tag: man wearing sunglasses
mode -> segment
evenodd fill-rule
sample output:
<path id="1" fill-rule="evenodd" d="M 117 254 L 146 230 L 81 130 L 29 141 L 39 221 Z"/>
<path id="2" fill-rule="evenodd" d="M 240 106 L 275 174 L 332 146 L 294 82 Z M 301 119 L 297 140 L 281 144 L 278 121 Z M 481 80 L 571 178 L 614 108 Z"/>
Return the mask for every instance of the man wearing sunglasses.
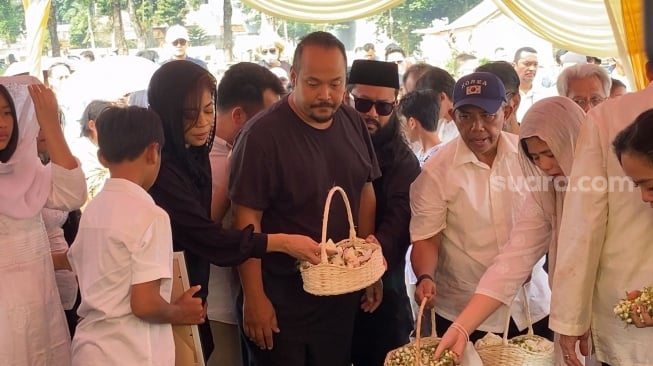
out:
<path id="1" fill-rule="evenodd" d="M 171 25 L 166 32 L 166 44 L 172 48 L 172 57 L 163 63 L 174 60 L 185 60 L 190 61 L 208 70 L 207 63 L 199 59 L 188 56 L 187 51 L 189 44 L 189 37 L 187 29 L 180 25 Z"/>
<path id="2" fill-rule="evenodd" d="M 263 66 L 270 70 L 274 68 L 282 68 L 289 76 L 291 67 L 290 63 L 286 61 L 281 59 L 284 48 L 283 44 L 277 41 L 273 42 L 266 42 L 257 48 L 258 57 L 260 60 L 259 65 Z"/>
<path id="3" fill-rule="evenodd" d="M 377 310 L 373 312 L 359 311 L 356 318 L 352 348 L 352 362 L 355 366 L 382 365 L 386 354 L 391 350 L 407 343 L 413 327 L 412 313 L 404 282 L 405 255 L 410 242 L 409 234 L 410 210 L 409 190 L 410 185 L 420 172 L 419 163 L 407 144 L 398 118 L 394 113 L 399 86 L 398 68 L 396 63 L 368 60 L 355 60 L 352 66 L 347 87 L 350 105 L 354 107 L 366 123 L 381 170 L 381 177 L 373 181 L 376 198 L 375 230 L 374 237 L 382 247 L 389 268 L 383 276 L 383 301 Z"/>

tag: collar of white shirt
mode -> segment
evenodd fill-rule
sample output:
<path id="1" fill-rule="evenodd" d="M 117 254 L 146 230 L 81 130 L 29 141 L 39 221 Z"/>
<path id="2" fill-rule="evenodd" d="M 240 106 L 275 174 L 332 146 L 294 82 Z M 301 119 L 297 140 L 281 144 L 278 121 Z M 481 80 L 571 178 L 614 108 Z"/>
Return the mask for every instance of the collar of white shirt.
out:
<path id="1" fill-rule="evenodd" d="M 462 139 L 462 137 L 458 137 L 456 141 L 456 149 L 453 161 L 453 166 L 458 166 L 469 163 L 472 163 L 478 166 L 490 169 L 486 164 L 480 161 L 474 153 L 473 153 Z M 510 134 L 506 132 L 501 132 L 497 146 L 497 154 L 495 160 L 502 160 L 505 155 L 518 154 L 517 145 L 511 141 L 508 137 Z"/>

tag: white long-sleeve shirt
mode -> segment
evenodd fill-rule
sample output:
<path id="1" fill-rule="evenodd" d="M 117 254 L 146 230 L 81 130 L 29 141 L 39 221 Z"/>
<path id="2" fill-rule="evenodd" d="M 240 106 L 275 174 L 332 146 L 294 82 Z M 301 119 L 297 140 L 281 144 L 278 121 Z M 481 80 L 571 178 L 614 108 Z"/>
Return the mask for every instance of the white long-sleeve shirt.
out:
<path id="1" fill-rule="evenodd" d="M 439 250 L 438 266 L 435 278 L 437 288 L 435 306 L 438 314 L 452 321 L 459 315 L 474 293 L 480 279 L 510 237 L 510 233 L 524 199 L 524 192 L 510 187 L 519 188 L 515 181 L 524 177 L 518 161 L 518 136 L 502 132 L 497 149 L 497 155 L 491 167 L 479 161 L 460 137 L 445 145 L 427 161 L 421 173 L 412 185 L 410 193 L 412 218 L 410 225 L 411 241 L 424 240 L 442 232 L 442 240 Z M 550 295 L 546 274 L 541 266 L 532 270 L 532 281 L 526 286 L 533 322 L 539 321 L 548 314 Z M 501 307 L 477 329 L 485 331 L 503 332 L 508 310 L 518 327 L 523 330 L 527 325 L 523 296 L 520 292 L 510 309 L 506 306 Z"/>
<path id="2" fill-rule="evenodd" d="M 567 335 L 581 335 L 591 327 L 593 339 L 598 360 L 614 365 L 653 365 L 653 328 L 643 328 L 627 327 L 613 312 L 613 307 L 629 291 L 653 285 L 653 210 L 641 201 L 639 190 L 629 183 L 610 146 L 617 133 L 634 121 L 639 114 L 653 107 L 653 86 L 649 85 L 645 90 L 605 102 L 590 112 L 580 131 L 568 191 L 566 195 L 558 245 L 557 263 L 553 281 L 550 326 L 556 332 Z"/>

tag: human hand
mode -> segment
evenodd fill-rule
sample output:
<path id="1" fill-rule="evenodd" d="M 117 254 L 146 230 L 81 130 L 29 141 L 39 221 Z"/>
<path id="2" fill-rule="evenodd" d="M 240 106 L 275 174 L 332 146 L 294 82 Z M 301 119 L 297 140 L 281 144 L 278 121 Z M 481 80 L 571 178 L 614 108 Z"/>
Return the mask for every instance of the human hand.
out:
<path id="1" fill-rule="evenodd" d="M 381 279 L 370 286 L 366 288 L 364 293 L 361 299 L 361 309 L 365 312 L 371 313 L 375 311 L 380 305 L 382 301 L 383 297 L 383 283 Z"/>
<path id="2" fill-rule="evenodd" d="M 638 306 L 634 306 L 631 310 L 630 316 L 632 320 L 632 324 L 639 328 L 653 327 L 653 318 L 647 309 L 644 306 L 640 305 Z"/>
<path id="3" fill-rule="evenodd" d="M 321 261 L 321 248 L 319 244 L 307 236 L 301 235 L 288 235 L 287 237 L 286 244 L 283 251 L 288 254 L 302 261 L 307 261 L 313 264 L 319 264 Z M 331 255 L 336 253 L 336 250 L 327 249 L 327 255 Z"/>
<path id="4" fill-rule="evenodd" d="M 39 125 L 44 132 L 54 128 L 61 130 L 58 111 L 58 103 L 54 92 L 49 88 L 42 84 L 33 84 L 28 86 L 28 90 L 34 105 L 35 112 Z"/>
<path id="5" fill-rule="evenodd" d="M 366 242 L 375 244 L 381 247 L 381 243 L 378 240 L 374 235 L 369 235 L 365 240 Z M 383 263 L 386 270 L 387 270 L 388 267 L 387 262 L 384 255 L 383 259 Z"/>
<path id="6" fill-rule="evenodd" d="M 173 304 L 176 310 L 176 315 L 172 324 L 190 325 L 195 324 L 201 324 L 205 322 L 206 312 L 206 306 L 202 306 L 202 298 L 193 297 L 201 288 L 200 284 L 191 287 L 180 296 Z"/>
<path id="7" fill-rule="evenodd" d="M 416 285 L 415 295 L 415 299 L 416 303 L 420 304 L 425 297 L 427 299 L 426 308 L 429 309 L 435 306 L 435 302 L 436 286 L 434 282 L 429 278 L 425 278 Z"/>
<path id="8" fill-rule="evenodd" d="M 448 349 L 458 356 L 460 361 L 462 360 L 466 345 L 468 341 L 466 337 L 460 330 L 449 327 L 448 329 L 442 337 L 437 347 L 434 355 L 434 359 L 439 359 L 442 355 L 444 351 Z"/>
<path id="9" fill-rule="evenodd" d="M 582 366 L 583 364 L 576 356 L 576 343 L 579 342 L 580 351 L 582 355 L 587 356 L 589 352 L 588 340 L 590 331 L 588 329 L 583 335 L 579 336 L 571 336 L 560 334 L 559 343 L 561 348 L 565 363 L 568 366 Z"/>
<path id="10" fill-rule="evenodd" d="M 250 341 L 254 343 L 263 350 L 267 349 L 270 350 L 273 348 L 273 333 L 279 333 L 280 331 L 277 322 L 276 314 L 273 306 L 268 297 L 264 294 L 260 295 L 244 295 L 243 310 L 243 326 L 245 334 Z"/>

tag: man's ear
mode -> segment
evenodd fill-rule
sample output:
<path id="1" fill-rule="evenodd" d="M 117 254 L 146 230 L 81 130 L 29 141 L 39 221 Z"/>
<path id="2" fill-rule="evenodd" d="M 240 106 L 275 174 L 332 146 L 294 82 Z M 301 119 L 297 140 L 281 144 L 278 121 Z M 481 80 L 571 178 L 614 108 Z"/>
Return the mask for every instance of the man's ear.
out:
<path id="1" fill-rule="evenodd" d="M 507 121 L 510 117 L 514 111 L 513 107 L 511 105 L 507 104 L 503 109 L 504 117 L 504 121 Z"/>
<path id="2" fill-rule="evenodd" d="M 241 106 L 235 106 L 231 111 L 231 118 L 235 124 L 240 125 L 244 124 L 248 119 L 247 113 L 244 110 Z"/>
<path id="3" fill-rule="evenodd" d="M 448 113 L 451 119 L 455 121 L 455 110 L 453 109 L 449 109 Z"/>
<path id="4" fill-rule="evenodd" d="M 294 67 L 291 66 L 290 73 L 289 78 L 290 76 L 290 83 L 293 88 L 297 87 L 296 86 L 296 82 L 297 74 Z"/>
<path id="5" fill-rule="evenodd" d="M 513 93 L 510 99 L 512 103 L 513 108 L 513 112 L 511 113 L 516 113 L 520 105 L 521 101 L 521 95 L 518 93 Z"/>
<path id="6" fill-rule="evenodd" d="M 409 117 L 408 121 L 408 125 L 411 130 L 416 128 L 418 121 L 413 117 Z"/>

